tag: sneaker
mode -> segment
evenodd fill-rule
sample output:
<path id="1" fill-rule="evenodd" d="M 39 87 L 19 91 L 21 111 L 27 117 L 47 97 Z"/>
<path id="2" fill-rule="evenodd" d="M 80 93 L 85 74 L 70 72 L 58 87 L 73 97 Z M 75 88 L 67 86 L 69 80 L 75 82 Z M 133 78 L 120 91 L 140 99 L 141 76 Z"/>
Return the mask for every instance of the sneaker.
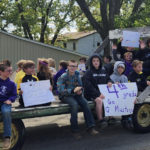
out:
<path id="1" fill-rule="evenodd" d="M 95 135 L 100 133 L 94 129 L 94 127 L 87 129 L 87 132 L 91 134 L 91 135 Z"/>
<path id="2" fill-rule="evenodd" d="M 105 122 L 102 118 L 98 123 L 99 128 L 103 128 L 107 126 L 108 124 L 109 123 Z"/>
<path id="3" fill-rule="evenodd" d="M 9 149 L 11 145 L 11 141 L 10 138 L 4 138 L 3 150 L 4 149 Z"/>
<path id="4" fill-rule="evenodd" d="M 121 121 L 124 128 L 126 129 L 130 129 L 130 124 L 129 126 L 128 120 L 123 120 Z"/>
<path id="5" fill-rule="evenodd" d="M 108 124 L 109 126 L 112 125 L 119 125 L 121 122 L 120 121 L 115 119 L 116 118 L 112 118 L 108 120 Z"/>
<path id="6" fill-rule="evenodd" d="M 77 132 L 73 132 L 73 134 L 72 134 L 74 138 L 79 139 L 83 137 Z"/>
<path id="7" fill-rule="evenodd" d="M 133 120 L 128 120 L 128 123 L 131 129 L 135 128 L 134 127 L 132 121 Z"/>

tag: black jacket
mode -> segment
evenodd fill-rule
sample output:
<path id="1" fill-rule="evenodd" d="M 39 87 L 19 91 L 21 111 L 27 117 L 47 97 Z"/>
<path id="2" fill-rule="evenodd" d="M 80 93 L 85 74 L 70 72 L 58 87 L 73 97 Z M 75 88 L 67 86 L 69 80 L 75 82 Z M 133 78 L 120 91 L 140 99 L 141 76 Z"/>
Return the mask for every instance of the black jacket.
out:
<path id="1" fill-rule="evenodd" d="M 146 48 L 142 50 L 140 49 L 138 50 L 136 54 L 137 59 L 139 59 L 141 61 L 145 61 L 150 60 L 150 49 L 148 48 Z"/>
<path id="2" fill-rule="evenodd" d="M 119 57 L 122 59 L 124 59 L 124 54 L 127 52 L 131 52 L 133 57 L 131 58 L 136 59 L 136 51 L 128 51 L 125 47 L 124 49 L 121 45 L 121 42 L 119 42 L 117 48 L 117 49 L 119 52 L 121 56 Z"/>
<path id="3" fill-rule="evenodd" d="M 130 83 L 131 82 L 136 82 L 138 89 L 138 91 L 143 91 L 147 86 L 147 81 L 143 73 L 142 72 L 139 74 L 138 74 L 134 71 L 132 71 L 129 75 L 128 79 Z"/>
<path id="4" fill-rule="evenodd" d="M 38 71 L 37 76 L 40 82 L 42 80 L 47 80 L 49 79 L 46 79 L 45 74 L 44 72 L 39 72 Z M 50 78 L 50 84 L 53 85 L 54 85 L 54 83 L 53 78 Z"/>
<path id="5" fill-rule="evenodd" d="M 91 56 L 90 61 L 90 69 L 87 70 L 83 77 L 84 94 L 84 97 L 88 100 L 92 100 L 93 98 L 93 100 L 100 96 L 101 93 L 100 92 L 98 86 L 100 84 L 107 84 L 108 82 L 112 82 L 110 78 L 104 69 L 102 69 L 102 61 L 100 56 L 98 56 L 100 55 L 95 53 Z M 93 56 L 94 57 L 98 57 L 100 61 L 100 64 L 99 69 L 95 69 L 92 63 Z"/>
<path id="6" fill-rule="evenodd" d="M 111 63 L 106 63 L 104 66 L 104 68 L 108 74 L 110 76 L 113 72 L 114 65 Z"/>

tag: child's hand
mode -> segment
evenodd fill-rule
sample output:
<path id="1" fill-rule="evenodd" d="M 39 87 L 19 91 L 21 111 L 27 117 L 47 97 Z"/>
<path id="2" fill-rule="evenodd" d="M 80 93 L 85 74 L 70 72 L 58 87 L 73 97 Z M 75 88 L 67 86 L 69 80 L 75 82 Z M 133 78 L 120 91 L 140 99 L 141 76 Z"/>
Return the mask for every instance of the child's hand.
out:
<path id="1" fill-rule="evenodd" d="M 114 83 L 117 84 L 121 84 L 118 82 Z"/>
<path id="2" fill-rule="evenodd" d="M 105 99 L 105 97 L 102 93 L 100 96 L 101 99 Z"/>
<path id="3" fill-rule="evenodd" d="M 112 83 L 111 82 L 107 82 L 109 83 L 107 84 L 109 88 L 112 87 Z"/>
<path id="4" fill-rule="evenodd" d="M 12 104 L 11 103 L 11 102 L 12 101 L 8 100 L 3 103 L 6 103 L 8 105 Z"/>
<path id="5" fill-rule="evenodd" d="M 138 99 L 135 99 L 134 104 L 136 104 L 137 100 Z"/>
<path id="6" fill-rule="evenodd" d="M 117 49 L 117 46 L 114 44 L 113 43 L 112 49 Z"/>
<path id="7" fill-rule="evenodd" d="M 77 95 L 81 95 L 82 93 L 81 89 L 80 91 L 75 92 L 77 93 Z"/>
<path id="8" fill-rule="evenodd" d="M 19 92 L 19 95 L 22 95 L 23 91 L 21 89 Z"/>
<path id="9" fill-rule="evenodd" d="M 83 88 L 81 87 L 77 87 L 74 89 L 74 93 L 75 93 L 81 90 Z"/>
<path id="10" fill-rule="evenodd" d="M 148 87 L 150 84 L 150 82 L 148 80 L 147 83 Z"/>
<path id="11" fill-rule="evenodd" d="M 52 85 L 49 90 L 52 91 L 53 89 Z"/>

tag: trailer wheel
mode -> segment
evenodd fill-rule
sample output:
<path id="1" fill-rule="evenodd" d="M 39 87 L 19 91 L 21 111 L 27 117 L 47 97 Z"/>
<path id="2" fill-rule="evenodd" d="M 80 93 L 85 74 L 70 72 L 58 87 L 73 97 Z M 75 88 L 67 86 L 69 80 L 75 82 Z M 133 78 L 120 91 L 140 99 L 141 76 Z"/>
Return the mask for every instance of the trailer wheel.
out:
<path id="1" fill-rule="evenodd" d="M 150 104 L 136 104 L 134 110 L 134 114 L 133 112 L 132 118 L 134 129 L 136 132 L 141 133 L 146 133 L 150 132 Z"/>
<path id="2" fill-rule="evenodd" d="M 14 119 L 13 121 L 12 119 L 11 130 L 12 134 L 11 139 L 11 146 L 9 150 L 20 150 L 23 145 L 25 138 L 25 127 L 21 119 Z M 0 150 L 3 146 L 3 137 L 2 139 L 3 133 L 3 122 L 0 122 Z"/>

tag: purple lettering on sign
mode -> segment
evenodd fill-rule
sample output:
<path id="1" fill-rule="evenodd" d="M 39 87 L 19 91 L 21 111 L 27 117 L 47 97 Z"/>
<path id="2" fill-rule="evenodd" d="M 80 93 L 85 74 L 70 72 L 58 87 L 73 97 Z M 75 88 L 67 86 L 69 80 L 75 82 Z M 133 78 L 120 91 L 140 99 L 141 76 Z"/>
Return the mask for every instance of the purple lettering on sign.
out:
<path id="1" fill-rule="evenodd" d="M 118 92 L 115 87 L 115 85 L 113 85 L 114 89 L 114 91 L 110 91 L 108 85 L 107 88 L 109 93 L 116 93 L 117 98 L 119 98 L 118 93 Z"/>
<path id="2" fill-rule="evenodd" d="M 109 107 L 105 107 L 106 112 L 109 113 Z"/>
<path id="3" fill-rule="evenodd" d="M 127 89 L 126 85 L 125 85 L 121 83 L 122 84 L 118 84 L 118 86 L 120 89 L 121 90 Z"/>
<path id="4" fill-rule="evenodd" d="M 115 107 L 115 112 L 118 111 L 119 113 L 119 109 L 118 105 L 116 106 Z"/>

